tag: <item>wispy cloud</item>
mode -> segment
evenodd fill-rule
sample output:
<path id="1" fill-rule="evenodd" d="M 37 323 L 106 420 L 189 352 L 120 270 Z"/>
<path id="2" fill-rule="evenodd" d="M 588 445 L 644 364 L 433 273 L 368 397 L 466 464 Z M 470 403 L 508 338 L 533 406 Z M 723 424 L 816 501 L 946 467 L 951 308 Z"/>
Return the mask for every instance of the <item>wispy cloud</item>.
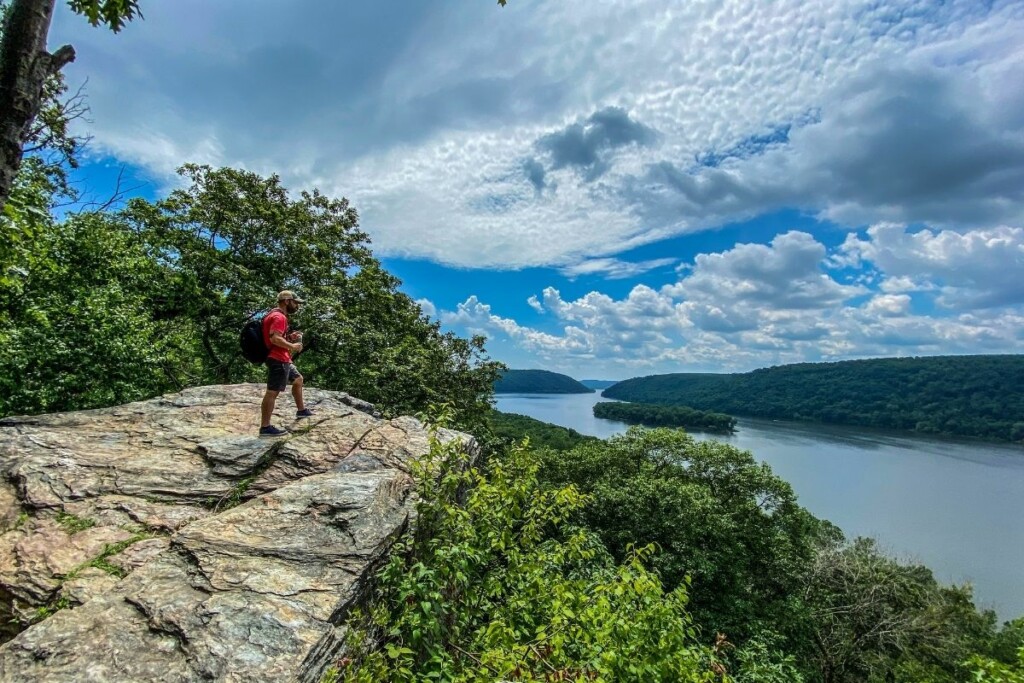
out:
<path id="1" fill-rule="evenodd" d="M 630 262 L 612 258 L 600 258 L 596 259 L 588 259 L 559 270 L 566 276 L 572 278 L 584 275 L 600 274 L 609 279 L 622 279 L 635 277 L 652 270 L 673 265 L 679 259 L 673 258 L 664 258 L 635 262 Z"/>

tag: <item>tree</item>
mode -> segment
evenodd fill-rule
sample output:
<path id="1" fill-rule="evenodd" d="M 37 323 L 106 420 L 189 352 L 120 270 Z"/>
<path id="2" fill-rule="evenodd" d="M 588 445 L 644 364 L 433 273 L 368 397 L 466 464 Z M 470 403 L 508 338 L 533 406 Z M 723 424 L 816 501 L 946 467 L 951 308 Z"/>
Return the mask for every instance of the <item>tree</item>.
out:
<path id="1" fill-rule="evenodd" d="M 152 315 L 158 286 L 166 270 L 151 257 L 144 243 L 112 214 L 86 213 L 57 222 L 47 213 L 48 183 L 38 163 L 25 165 L 10 203 L 19 206 L 24 216 L 12 224 L 18 227 L 24 220 L 35 223 L 37 237 L 5 252 L 4 260 L 16 264 L 6 278 L 0 279 L 0 343 L 6 351 L 0 357 L 0 414 L 49 412 L 117 405 L 182 387 L 176 382 L 193 356 L 187 351 L 192 342 L 181 337 L 178 328 Z"/>
<path id="2" fill-rule="evenodd" d="M 938 585 L 929 569 L 920 565 L 904 565 L 880 553 L 873 539 L 860 538 L 850 544 L 828 543 L 821 548 L 808 574 L 803 598 L 810 610 L 815 653 L 812 658 L 823 683 L 853 683 L 861 681 L 876 681 L 953 683 L 967 678 L 965 662 L 972 653 L 987 650 L 994 639 L 995 614 L 991 612 L 979 613 L 972 604 L 970 589 Z"/>
<path id="3" fill-rule="evenodd" d="M 24 155 L 24 145 L 31 137 L 33 124 L 39 115 L 45 101 L 47 84 L 62 68 L 75 59 L 73 46 L 64 45 L 52 53 L 47 51 L 47 38 L 57 0 L 12 0 L 3 20 L 2 34 L 0 38 L 0 212 L 4 211 Z M 93 26 L 102 24 L 117 32 L 129 21 L 140 14 L 137 0 L 68 0 L 73 11 L 86 17 Z"/>
<path id="4" fill-rule="evenodd" d="M 310 302 L 293 322 L 308 342 L 300 363 L 310 385 L 349 392 L 392 414 L 418 413 L 432 404 L 448 404 L 460 428 L 483 433 L 494 382 L 503 366 L 487 358 L 482 337 L 464 339 L 441 331 L 399 287 L 400 281 L 382 268 L 369 249 L 367 235 L 358 229 L 358 215 L 345 199 L 331 199 L 314 190 L 292 198 L 276 176 L 267 178 L 245 171 L 190 165 L 180 170 L 191 184 L 154 203 L 135 198 L 122 212 L 96 211 L 55 220 L 51 214 L 53 189 L 39 158 L 24 163 L 7 208 L 17 217 L 2 223 L 5 238 L 0 244 L 0 341 L 9 351 L 0 361 L 0 414 L 32 413 L 108 406 L 198 384 L 262 380 L 264 371 L 241 358 L 237 337 L 249 314 L 272 306 L 279 289 L 298 289 Z"/>
<path id="5" fill-rule="evenodd" d="M 791 487 L 746 452 L 720 442 L 698 442 L 680 430 L 630 428 L 627 433 L 607 440 L 580 444 L 571 451 L 547 453 L 542 474 L 554 485 L 573 484 L 593 499 L 582 513 L 582 522 L 597 533 L 616 559 L 623 559 L 630 544 L 656 543 L 661 550 L 651 561 L 669 589 L 692 579 L 691 609 L 697 623 L 710 632 L 723 631 L 736 643 L 752 635 L 758 622 L 772 622 L 780 632 L 788 630 L 798 608 L 790 597 L 798 590 L 803 572 L 812 560 L 818 534 L 831 529 L 798 505 Z"/>
<path id="6" fill-rule="evenodd" d="M 974 655 L 968 663 L 972 670 L 973 680 L 979 683 L 1024 683 L 1024 646 L 1017 651 L 1017 659 L 1015 663 L 1009 665 L 980 655 Z"/>
<path id="7" fill-rule="evenodd" d="M 386 412 L 407 413 L 422 411 L 431 403 L 450 403 L 462 428 L 482 426 L 488 411 L 492 385 L 502 366 L 486 357 L 483 338 L 464 339 L 440 332 L 439 323 L 429 321 L 416 303 L 397 289 L 401 282 L 382 268 L 370 251 L 368 236 L 358 229 L 358 214 L 345 199 L 332 199 L 315 190 L 292 198 L 275 175 L 268 178 L 246 171 L 187 165 L 178 171 L 190 184 L 156 203 L 133 199 L 122 215 L 149 248 L 155 261 L 166 266 L 154 315 L 160 319 L 173 319 L 178 329 L 195 339 L 199 375 L 181 377 L 182 383 L 228 383 L 262 378 L 260 370 L 244 361 L 238 351 L 238 333 L 249 314 L 273 305 L 276 292 L 284 288 L 297 290 L 310 301 L 292 323 L 305 332 L 301 366 L 308 383 L 322 388 L 343 390 L 380 405 Z"/>
<path id="8" fill-rule="evenodd" d="M 272 306 L 276 292 L 286 288 L 301 290 L 312 302 L 305 314 L 309 327 L 336 315 L 341 301 L 334 294 L 347 283 L 350 270 L 373 264 L 366 234 L 357 229 L 357 214 L 344 199 L 334 201 L 314 190 L 293 201 L 277 176 L 264 178 L 255 173 L 233 169 L 214 169 L 208 166 L 186 165 L 178 171 L 191 184 L 154 203 L 139 199 L 130 200 L 123 216 L 153 250 L 154 258 L 170 267 L 170 278 L 158 314 L 162 317 L 175 317 L 196 327 L 193 331 L 201 347 L 204 371 L 198 383 L 230 383 L 247 378 L 251 366 L 237 354 L 238 330 L 251 313 Z"/>

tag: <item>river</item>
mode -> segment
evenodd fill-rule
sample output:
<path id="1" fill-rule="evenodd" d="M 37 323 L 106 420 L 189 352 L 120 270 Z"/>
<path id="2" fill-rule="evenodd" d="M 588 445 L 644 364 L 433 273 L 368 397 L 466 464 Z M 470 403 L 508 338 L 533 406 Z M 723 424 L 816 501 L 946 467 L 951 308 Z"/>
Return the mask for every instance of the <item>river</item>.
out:
<path id="1" fill-rule="evenodd" d="M 1024 616 L 1024 447 L 915 436 L 868 429 L 739 418 L 737 432 L 728 436 L 694 433 L 694 438 L 722 440 L 750 452 L 793 486 L 802 505 L 816 515 L 836 523 L 849 536 L 873 536 L 893 556 L 926 564 L 945 583 L 972 582 L 977 606 L 996 610 L 1002 620 Z M 592 405 L 604 399 L 598 393 L 555 395 L 525 394 L 497 394 L 496 409 L 521 414 L 603 438 L 626 431 L 627 424 L 593 417 Z"/>

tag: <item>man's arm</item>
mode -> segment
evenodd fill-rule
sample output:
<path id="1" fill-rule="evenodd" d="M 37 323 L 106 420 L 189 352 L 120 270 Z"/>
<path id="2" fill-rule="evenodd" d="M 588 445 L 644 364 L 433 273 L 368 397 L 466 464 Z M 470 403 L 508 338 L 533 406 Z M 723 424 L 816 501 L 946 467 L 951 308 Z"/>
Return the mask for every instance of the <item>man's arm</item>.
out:
<path id="1" fill-rule="evenodd" d="M 286 349 L 291 353 L 297 353 L 302 350 L 303 347 L 301 341 L 293 343 L 286 340 L 280 331 L 275 330 L 270 332 L 269 337 L 272 345 Z"/>

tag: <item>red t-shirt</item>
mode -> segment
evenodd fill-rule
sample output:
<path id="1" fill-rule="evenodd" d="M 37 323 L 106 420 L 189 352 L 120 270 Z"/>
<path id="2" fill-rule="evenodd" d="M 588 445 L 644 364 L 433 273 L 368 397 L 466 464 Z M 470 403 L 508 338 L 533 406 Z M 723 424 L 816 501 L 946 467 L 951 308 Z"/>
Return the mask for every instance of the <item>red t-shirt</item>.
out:
<path id="1" fill-rule="evenodd" d="M 279 309 L 275 308 L 270 311 L 263 319 L 262 328 L 264 341 L 269 350 L 268 359 L 272 359 L 286 363 L 291 363 L 292 359 L 289 350 L 276 345 L 272 345 L 270 339 L 271 332 L 278 332 L 283 336 L 286 332 L 288 324 L 286 315 Z"/>

